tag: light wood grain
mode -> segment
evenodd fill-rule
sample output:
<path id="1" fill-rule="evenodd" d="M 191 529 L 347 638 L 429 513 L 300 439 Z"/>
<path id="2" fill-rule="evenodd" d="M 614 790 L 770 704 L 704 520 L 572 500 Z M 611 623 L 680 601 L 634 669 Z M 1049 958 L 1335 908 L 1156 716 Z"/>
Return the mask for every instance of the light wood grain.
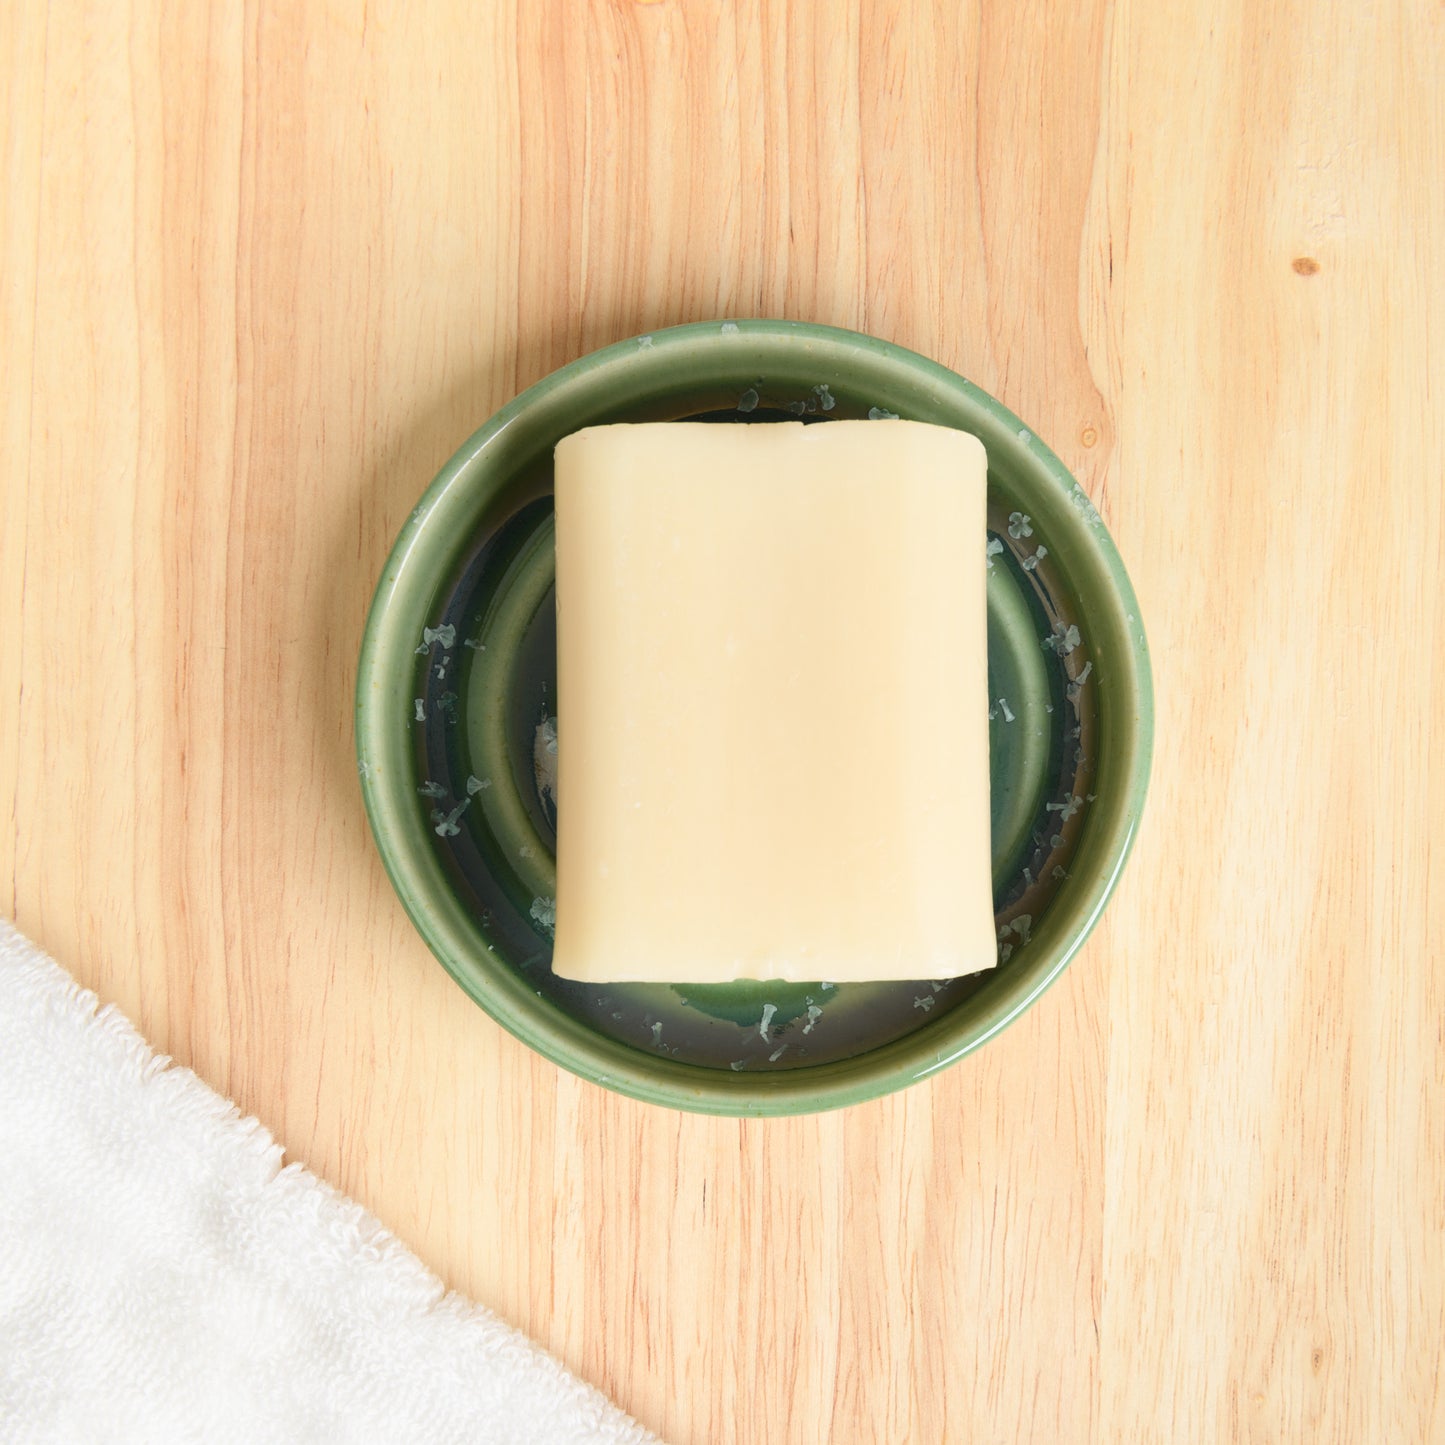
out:
<path id="1" fill-rule="evenodd" d="M 532 1333 L 671 1441 L 1445 1441 L 1445 847 L 1445 635 L 1439 580 L 1445 557 L 1445 9 L 1424 3 L 1251 5 L 802 3 L 164 4 L 0 6 L 0 472 L 0 807 L 0 907 L 174 1056 L 259 1116 L 303 1160 L 378 1213 L 446 1279 Z M 779 315 L 863 327 L 934 355 L 999 395 L 1057 449 L 1098 500 L 1135 576 L 1155 650 L 1160 709 L 1153 797 L 1139 849 L 1108 919 L 1060 985 L 985 1051 L 922 1088 L 832 1117 L 745 1123 L 685 1117 L 616 1099 L 537 1060 L 462 998 L 406 925 L 368 841 L 350 755 L 350 691 L 365 605 L 391 538 L 434 470 L 489 411 L 558 363 L 619 336 L 715 315 Z"/>

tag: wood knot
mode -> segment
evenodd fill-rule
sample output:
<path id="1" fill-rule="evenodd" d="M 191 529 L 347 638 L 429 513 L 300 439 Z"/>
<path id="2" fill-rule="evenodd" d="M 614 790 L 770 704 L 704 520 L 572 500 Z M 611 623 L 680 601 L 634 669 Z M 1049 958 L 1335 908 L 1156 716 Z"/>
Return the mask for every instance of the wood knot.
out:
<path id="1" fill-rule="evenodd" d="M 1313 276 L 1319 272 L 1321 268 L 1320 263 L 1312 257 L 1303 256 L 1293 259 L 1292 268 L 1295 273 L 1303 277 Z"/>

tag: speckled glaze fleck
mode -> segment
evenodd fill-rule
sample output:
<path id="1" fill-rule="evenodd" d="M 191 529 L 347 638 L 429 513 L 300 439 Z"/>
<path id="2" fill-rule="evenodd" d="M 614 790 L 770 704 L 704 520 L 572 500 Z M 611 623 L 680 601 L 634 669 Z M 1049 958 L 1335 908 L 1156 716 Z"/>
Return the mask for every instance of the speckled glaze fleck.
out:
<path id="1" fill-rule="evenodd" d="M 1153 730 L 1152 682 L 1138 602 L 1096 508 L 1055 456 L 1011 413 L 966 380 L 913 353 L 853 332 L 789 322 L 727 320 L 660 330 L 584 357 L 539 382 L 486 422 L 439 474 L 404 528 L 383 571 L 366 627 L 357 690 L 358 773 L 376 842 L 401 901 L 440 962 L 494 1019 L 552 1060 L 602 1085 L 653 1103 L 724 1115 L 777 1115 L 844 1106 L 908 1085 L 954 1063 L 1010 1023 L 1062 972 L 1097 920 L 1131 849 L 1147 785 Z M 596 422 L 729 416 L 741 419 L 899 416 L 963 428 L 980 436 L 989 453 L 988 589 L 993 858 L 1000 965 L 990 973 L 946 984 L 723 986 L 706 994 L 626 989 L 586 999 L 556 983 L 548 966 L 554 895 L 549 758 L 559 743 L 546 705 L 551 585 L 550 454 L 559 437 Z M 468 613 L 462 577 L 486 576 L 485 607 Z M 499 889 L 491 908 L 468 882 L 468 873 Z"/>

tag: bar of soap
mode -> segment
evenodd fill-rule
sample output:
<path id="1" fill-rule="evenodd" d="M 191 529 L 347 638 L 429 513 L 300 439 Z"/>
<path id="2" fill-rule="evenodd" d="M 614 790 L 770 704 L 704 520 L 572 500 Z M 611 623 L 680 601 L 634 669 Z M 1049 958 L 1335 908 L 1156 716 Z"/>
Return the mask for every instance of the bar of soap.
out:
<path id="1" fill-rule="evenodd" d="M 588 428 L 560 441 L 555 454 L 558 657 L 558 843 L 554 972 L 591 983 L 939 979 L 978 971 L 996 962 L 990 860 L 985 573 L 986 451 L 975 436 L 929 424 L 886 420 L 765 424 L 646 423 Z"/>

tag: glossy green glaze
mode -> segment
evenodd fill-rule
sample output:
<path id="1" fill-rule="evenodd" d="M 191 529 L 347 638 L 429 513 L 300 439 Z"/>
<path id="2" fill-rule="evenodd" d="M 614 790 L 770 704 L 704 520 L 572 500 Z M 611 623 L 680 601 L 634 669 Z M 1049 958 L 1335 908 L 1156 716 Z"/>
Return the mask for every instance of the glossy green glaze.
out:
<path id="1" fill-rule="evenodd" d="M 682 326 L 600 350 L 543 379 L 491 419 L 440 472 L 400 536 L 383 572 L 366 629 L 357 692 L 358 763 L 370 824 L 398 896 L 437 957 L 476 1001 L 518 1037 L 577 1074 L 638 1098 L 680 1108 L 736 1115 L 788 1114 L 845 1105 L 899 1088 L 954 1062 L 1017 1017 L 1065 967 L 1099 916 L 1131 847 L 1147 784 L 1154 717 L 1148 653 L 1133 590 L 1095 509 L 1055 456 L 990 396 L 930 361 L 870 336 L 775 320 Z M 929 985 L 729 985 L 700 989 L 628 986 L 604 995 L 555 981 L 548 968 L 553 822 L 546 782 L 547 716 L 556 709 L 549 457 L 559 437 L 596 422 L 686 417 L 823 420 L 875 412 L 960 427 L 980 435 L 989 452 L 989 648 L 994 879 L 1002 964 L 992 972 L 929 992 Z"/>

